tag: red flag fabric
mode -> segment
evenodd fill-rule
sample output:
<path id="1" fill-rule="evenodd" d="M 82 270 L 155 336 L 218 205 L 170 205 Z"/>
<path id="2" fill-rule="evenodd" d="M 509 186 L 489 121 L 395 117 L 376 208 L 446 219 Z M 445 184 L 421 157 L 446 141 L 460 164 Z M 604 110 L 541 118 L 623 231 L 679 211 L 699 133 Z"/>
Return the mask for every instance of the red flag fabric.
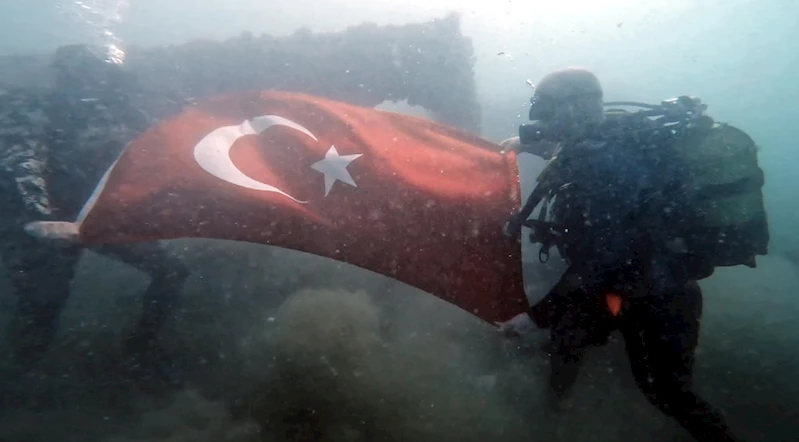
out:
<path id="1" fill-rule="evenodd" d="M 505 320 L 527 308 L 522 279 L 520 242 L 501 233 L 508 216 L 521 205 L 516 156 L 497 153 L 495 145 L 478 137 L 426 120 L 295 93 L 267 91 L 240 93 L 211 98 L 147 131 L 132 142 L 109 170 L 78 219 L 80 240 L 86 244 L 130 242 L 187 237 L 217 238 L 268 244 L 315 254 L 351 264 L 397 279 L 441 298 L 489 322 Z"/>

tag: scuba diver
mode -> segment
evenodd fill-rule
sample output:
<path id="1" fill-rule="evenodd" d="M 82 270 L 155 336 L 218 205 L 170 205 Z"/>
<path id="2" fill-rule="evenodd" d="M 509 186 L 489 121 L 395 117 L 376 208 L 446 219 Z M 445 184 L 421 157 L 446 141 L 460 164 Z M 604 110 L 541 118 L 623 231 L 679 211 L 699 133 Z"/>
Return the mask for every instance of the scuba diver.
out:
<path id="1" fill-rule="evenodd" d="M 550 292 L 527 311 L 499 325 L 500 332 L 514 336 L 535 327 L 550 330 L 550 394 L 556 404 L 576 381 L 580 361 L 587 347 L 605 344 L 614 330 L 621 330 L 635 381 L 650 402 L 678 422 L 699 441 L 735 441 L 722 415 L 693 390 L 693 369 L 702 311 L 702 293 L 697 281 L 711 275 L 716 266 L 755 265 L 755 255 L 766 254 L 768 231 L 762 199 L 762 170 L 757 166 L 756 147 L 749 137 L 731 126 L 717 124 L 703 113 L 706 107 L 699 99 L 684 96 L 638 112 L 606 111 L 599 79 L 587 70 L 575 68 L 556 71 L 544 77 L 535 89 L 529 118 L 535 122 L 520 126 L 519 137 L 502 142 L 505 149 L 528 152 L 549 160 L 525 206 L 506 224 L 506 234 L 516 237 L 524 226 L 531 228 L 531 241 L 542 243 L 539 258 L 544 262 L 555 245 L 569 267 Z M 740 153 L 734 172 L 709 168 L 724 149 Z M 723 199 L 733 202 L 725 205 L 712 203 Z M 540 205 L 537 218 L 529 218 Z M 639 103 L 610 103 L 630 106 Z"/>
<path id="2" fill-rule="evenodd" d="M 22 230 L 26 222 L 40 220 L 74 219 L 104 174 L 132 139 L 151 125 L 149 119 L 133 107 L 128 99 L 140 91 L 136 82 L 116 64 L 108 60 L 106 48 L 79 45 L 59 47 L 51 63 L 56 75 L 54 87 L 45 89 L 8 89 L 0 97 L 0 182 L 3 217 L 0 226 L 0 250 L 16 297 L 17 311 L 8 334 L 16 369 L 26 372 L 44 356 L 52 342 L 58 326 L 59 317 L 67 302 L 74 268 L 83 251 L 80 246 L 38 242 Z M 180 260 L 172 256 L 158 243 L 98 246 L 95 251 L 133 266 L 152 277 L 143 299 L 143 310 L 137 326 L 124 343 L 124 371 L 141 385 L 153 385 L 158 389 L 181 382 L 172 362 L 158 343 L 159 332 L 175 310 L 178 296 L 190 272 Z"/>

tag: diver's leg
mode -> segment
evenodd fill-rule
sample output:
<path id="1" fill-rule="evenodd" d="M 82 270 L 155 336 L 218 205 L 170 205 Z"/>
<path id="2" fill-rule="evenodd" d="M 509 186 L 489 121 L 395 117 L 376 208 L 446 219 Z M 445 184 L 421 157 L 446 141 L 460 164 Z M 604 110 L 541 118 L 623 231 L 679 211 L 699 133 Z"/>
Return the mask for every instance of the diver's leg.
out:
<path id="1" fill-rule="evenodd" d="M 581 289 L 583 283 L 583 279 L 580 274 L 581 269 L 572 266 L 567 269 L 559 280 L 546 295 L 529 309 L 529 314 L 538 328 L 543 329 L 552 328 L 558 320 L 560 315 L 565 311 L 564 306 L 570 302 L 570 298 L 573 293 Z"/>
<path id="2" fill-rule="evenodd" d="M 537 327 L 541 329 L 551 328 L 553 320 L 552 318 L 555 299 L 554 300 L 554 293 L 550 292 L 530 308 L 530 315 Z"/>
<path id="3" fill-rule="evenodd" d="M 180 379 L 172 362 L 166 355 L 159 344 L 159 333 L 176 311 L 182 286 L 190 273 L 182 261 L 172 256 L 158 243 L 135 243 L 97 246 L 94 250 L 103 255 L 115 258 L 148 274 L 152 278 L 143 297 L 142 312 L 136 328 L 125 340 L 125 350 L 128 355 L 134 358 L 139 366 L 139 374 L 146 377 L 154 375 L 164 381 L 179 383 Z"/>
<path id="4" fill-rule="evenodd" d="M 115 258 L 140 270 L 149 275 L 151 279 L 143 298 L 143 311 L 136 332 L 143 338 L 154 340 L 176 308 L 182 286 L 190 273 L 182 261 L 169 255 L 167 251 L 158 243 L 136 243 L 134 244 L 119 244 L 98 246 L 95 250 L 103 255 Z"/>
<path id="5" fill-rule="evenodd" d="M 586 287 L 579 287 L 575 290 L 576 279 L 565 278 L 553 290 L 553 303 L 551 316 L 553 320 L 551 331 L 550 368 L 550 387 L 553 399 L 558 401 L 564 397 L 575 383 L 583 355 L 588 347 L 606 342 L 612 329 L 612 324 L 601 303 L 601 299 L 591 290 Z"/>
<path id="6" fill-rule="evenodd" d="M 550 357 L 549 398 L 553 404 L 557 404 L 564 398 L 576 381 L 579 371 L 584 349 L 569 345 L 568 340 L 563 338 L 563 330 L 557 330 L 553 328 L 552 332 Z"/>
<path id="7" fill-rule="evenodd" d="M 24 233 L 20 227 L 19 231 L 4 229 L 5 233 L 0 236 L 0 243 L 3 259 L 16 300 L 16 314 L 11 322 L 8 337 L 16 362 L 25 371 L 45 355 L 57 331 L 60 314 L 64 308 L 68 298 L 75 265 L 81 254 L 81 249 L 77 247 L 54 248 L 38 242 Z"/>
<path id="8" fill-rule="evenodd" d="M 633 374 L 638 385 L 649 401 L 663 412 L 677 420 L 697 441 L 733 441 L 722 415 L 696 393 L 693 384 L 693 373 L 695 350 L 698 343 L 702 298 L 701 290 L 697 282 L 691 282 L 679 293 L 663 296 L 650 296 L 634 299 L 626 312 L 622 330 L 626 343 L 626 347 Z"/>

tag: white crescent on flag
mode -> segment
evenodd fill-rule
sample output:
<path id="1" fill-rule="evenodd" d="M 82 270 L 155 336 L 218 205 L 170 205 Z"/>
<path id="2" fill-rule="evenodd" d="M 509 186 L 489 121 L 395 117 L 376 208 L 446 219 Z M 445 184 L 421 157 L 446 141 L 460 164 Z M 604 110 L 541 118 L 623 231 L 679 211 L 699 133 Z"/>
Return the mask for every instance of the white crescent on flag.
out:
<path id="1" fill-rule="evenodd" d="M 194 157 L 196 161 L 205 171 L 222 180 L 249 189 L 278 193 L 302 204 L 308 203 L 299 199 L 272 185 L 255 180 L 243 173 L 233 162 L 230 157 L 230 150 L 238 139 L 244 136 L 260 134 L 274 126 L 286 126 L 297 130 L 307 135 L 314 140 L 318 141 L 315 135 L 298 123 L 276 115 L 264 115 L 247 120 L 236 126 L 226 126 L 218 128 L 201 139 L 194 148 Z"/>

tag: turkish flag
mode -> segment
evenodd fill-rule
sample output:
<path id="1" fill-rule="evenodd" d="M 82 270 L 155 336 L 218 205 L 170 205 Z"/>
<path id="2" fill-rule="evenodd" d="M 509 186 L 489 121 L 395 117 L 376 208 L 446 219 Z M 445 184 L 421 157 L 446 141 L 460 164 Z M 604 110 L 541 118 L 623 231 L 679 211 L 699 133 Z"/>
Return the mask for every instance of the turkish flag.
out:
<path id="1" fill-rule="evenodd" d="M 516 156 L 497 153 L 494 144 L 464 132 L 426 120 L 300 94 L 268 91 L 231 94 L 209 99 L 146 132 L 133 141 L 111 167 L 78 218 L 79 238 L 85 244 L 132 242 L 185 237 L 228 239 L 268 244 L 324 256 L 377 272 L 429 292 L 489 322 L 505 320 L 528 308 L 522 282 L 520 241 L 503 235 L 502 228 L 511 213 L 521 206 Z"/>

